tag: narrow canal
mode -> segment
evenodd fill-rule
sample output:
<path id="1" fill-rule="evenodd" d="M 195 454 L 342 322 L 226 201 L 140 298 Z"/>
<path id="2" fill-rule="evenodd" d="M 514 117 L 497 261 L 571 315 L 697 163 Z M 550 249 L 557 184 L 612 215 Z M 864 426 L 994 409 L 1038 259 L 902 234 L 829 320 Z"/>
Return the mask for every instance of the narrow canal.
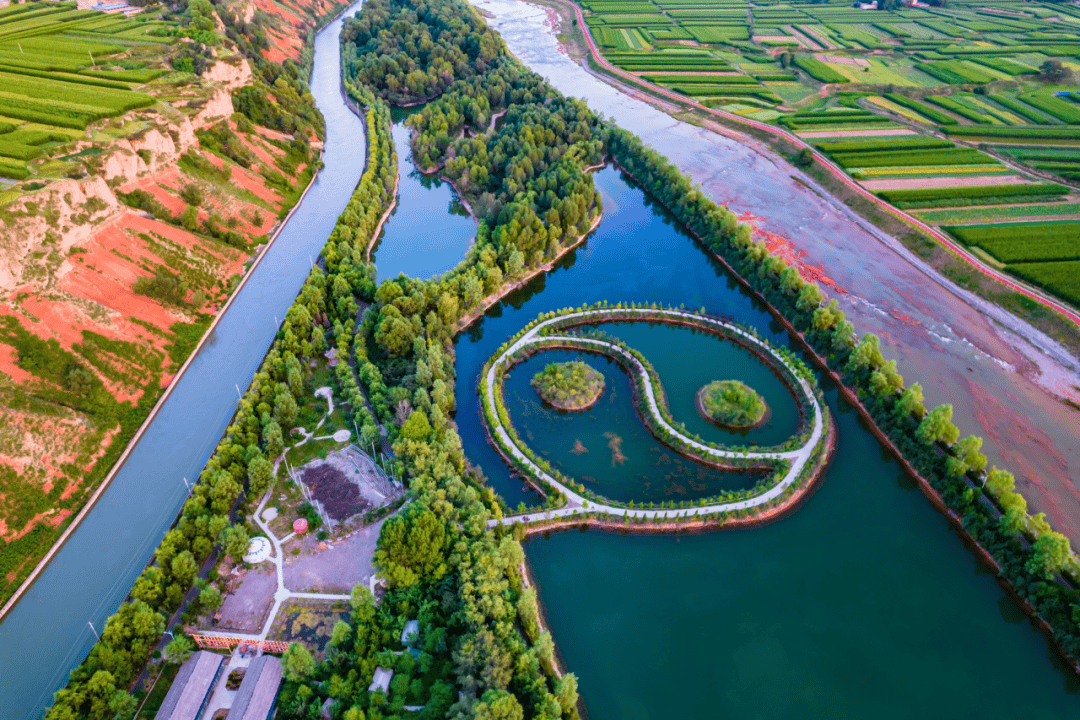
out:
<path id="1" fill-rule="evenodd" d="M 346 107 L 339 92 L 341 18 L 330 24 L 317 36 L 311 90 L 328 124 L 323 168 L 310 191 L 218 325 L 215 342 L 205 347 L 189 368 L 112 484 L 45 571 L 0 625 L 0 719 L 21 720 L 39 717 L 71 670 L 83 660 L 96 639 L 90 622 L 98 633 L 123 600 L 188 496 L 184 480 L 197 478 L 236 408 L 238 388 L 246 388 L 278 329 L 274 318 L 282 319 L 310 270 L 310 259 L 317 256 L 364 170 L 366 154 L 363 123 Z M 346 13 L 355 14 L 359 2 Z"/>
<path id="2" fill-rule="evenodd" d="M 555 640 L 568 669 L 576 674 L 592 720 L 639 718 L 908 718 L 922 713 L 987 718 L 1074 718 L 1080 684 L 935 510 L 830 386 L 824 392 L 839 427 L 839 447 L 834 461 L 815 493 L 789 516 L 763 527 L 681 537 L 568 532 L 525 544 Z M 597 231 L 553 270 L 505 300 L 457 339 L 457 421 L 467 455 L 511 505 L 534 501 L 485 440 L 475 388 L 483 362 L 510 336 L 542 312 L 599 301 L 655 301 L 729 315 L 778 344 L 794 347 L 785 332 L 659 207 L 611 167 L 596 173 L 605 215 Z M 753 364 L 701 353 L 703 336 L 635 324 L 610 330 L 653 362 L 670 394 L 673 415 L 691 424 L 684 396 L 705 379 L 732 377 L 769 390 Z M 533 448 L 550 451 L 553 460 L 573 462 L 573 441 L 585 433 L 626 432 L 622 426 L 638 418 L 579 415 L 575 433 L 564 429 L 543 440 L 552 419 L 527 409 L 536 397 L 531 387 L 512 377 L 505 394 L 520 436 L 538 438 Z M 667 480 L 668 466 L 640 464 L 665 501 L 693 497 Z M 583 442 L 607 472 L 620 472 L 607 446 L 597 440 Z M 511 371 L 527 378 L 537 367 Z M 600 368 L 611 379 L 620 371 Z"/>

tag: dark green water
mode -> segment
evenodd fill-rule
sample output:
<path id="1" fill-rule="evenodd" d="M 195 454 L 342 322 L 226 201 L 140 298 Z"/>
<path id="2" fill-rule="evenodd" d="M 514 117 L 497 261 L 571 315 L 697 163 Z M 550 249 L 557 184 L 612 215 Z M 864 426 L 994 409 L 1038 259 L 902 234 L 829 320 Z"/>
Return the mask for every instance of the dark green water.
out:
<path id="1" fill-rule="evenodd" d="M 735 343 L 723 340 L 714 335 L 678 326 L 636 323 L 599 324 L 597 328 L 623 340 L 631 347 L 643 353 L 660 375 L 673 419 L 686 425 L 688 431 L 701 436 L 704 440 L 727 444 L 768 446 L 779 444 L 798 433 L 799 427 L 798 406 L 794 397 L 781 380 L 761 359 Z M 700 388 L 713 380 L 740 379 L 759 393 L 772 411 L 768 421 L 761 426 L 745 432 L 725 431 L 702 418 L 696 407 L 696 396 Z"/>
<path id="2" fill-rule="evenodd" d="M 595 354 L 556 350 L 543 352 L 514 367 L 504 381 L 504 395 L 511 420 L 522 439 L 556 468 L 600 495 L 618 501 L 679 501 L 711 496 L 723 492 L 751 487 L 763 474 L 725 472 L 698 464 L 672 451 L 658 441 L 640 421 L 633 406 L 629 377 L 616 362 Z M 531 378 L 549 362 L 583 360 L 605 375 L 606 390 L 596 405 L 586 411 L 568 412 L 546 407 L 530 385 Z M 667 329 L 643 327 L 645 331 Z"/>
<path id="3" fill-rule="evenodd" d="M 839 427 L 839 452 L 816 493 L 792 515 L 765 527 L 685 537 L 637 537 L 577 532 L 530 541 L 526 546 L 560 651 L 578 677 L 591 720 L 651 718 L 909 718 L 914 716 L 978 718 L 1073 718 L 1080 710 L 1080 682 L 1056 663 L 1046 639 L 1033 629 L 919 491 L 900 472 L 850 410 L 837 405 L 835 391 L 825 390 Z M 543 311 L 602 300 L 656 301 L 730 315 L 781 345 L 790 341 L 777 325 L 686 236 L 611 169 L 596 174 L 604 196 L 605 220 L 584 246 L 567 256 L 558 268 L 501 305 L 457 340 L 458 422 L 467 454 L 512 506 L 526 496 L 484 438 L 475 389 L 481 365 L 504 340 Z"/>
<path id="4" fill-rule="evenodd" d="M 396 277 L 401 271 L 413 277 L 425 279 L 433 277 L 453 268 L 462 260 L 476 236 L 476 225 L 450 185 L 434 176 L 421 173 L 413 161 L 409 144 L 410 129 L 403 123 L 412 115 L 420 111 L 421 107 L 392 109 L 392 135 L 398 160 L 399 179 L 397 205 L 383 230 L 373 258 L 377 266 L 379 279 Z"/>

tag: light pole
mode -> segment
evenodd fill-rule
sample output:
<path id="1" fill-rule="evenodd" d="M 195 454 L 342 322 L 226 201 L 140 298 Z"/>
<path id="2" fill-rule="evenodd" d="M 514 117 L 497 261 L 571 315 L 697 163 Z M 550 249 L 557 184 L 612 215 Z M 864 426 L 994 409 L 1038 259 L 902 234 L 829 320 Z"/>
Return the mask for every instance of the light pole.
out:
<path id="1" fill-rule="evenodd" d="M 88 621 L 88 624 L 98 641 L 100 641 L 100 636 L 92 624 L 92 622 Z"/>

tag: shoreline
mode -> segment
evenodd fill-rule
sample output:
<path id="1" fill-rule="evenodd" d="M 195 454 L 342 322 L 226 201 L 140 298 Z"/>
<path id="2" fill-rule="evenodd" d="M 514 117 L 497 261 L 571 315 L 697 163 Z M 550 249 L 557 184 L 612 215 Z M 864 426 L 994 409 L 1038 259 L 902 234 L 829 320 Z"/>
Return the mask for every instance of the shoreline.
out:
<path id="1" fill-rule="evenodd" d="M 598 227 L 603 217 L 602 209 L 598 209 L 598 213 L 587 230 L 577 237 L 576 241 L 563 247 L 550 262 L 537 266 L 514 282 L 506 284 L 494 293 L 482 299 L 473 310 L 459 318 L 451 328 L 451 336 L 455 336 L 463 331 L 485 315 L 487 310 L 512 292 L 525 286 L 538 275 L 543 272 L 550 272 L 556 263 L 571 250 L 582 244 Z"/>
<path id="2" fill-rule="evenodd" d="M 934 508 L 944 515 L 965 544 L 994 576 L 1000 586 L 1021 606 L 1028 617 L 1042 632 L 1053 649 L 1076 673 L 1080 675 L 1080 661 L 1070 655 L 1059 642 L 1048 622 L 1038 614 L 1034 607 L 1017 592 L 1010 580 L 1002 575 L 1001 567 L 985 548 L 966 530 L 960 517 L 948 509 L 941 496 L 917 471 L 879 427 L 854 390 L 844 383 L 840 377 L 806 340 L 804 335 L 796 330 L 789 320 L 729 264 L 727 260 L 711 249 L 695 231 L 681 223 L 688 234 L 700 243 L 704 251 L 722 265 L 753 298 L 761 302 L 770 314 L 798 343 L 800 347 L 827 378 L 834 383 L 842 398 L 852 406 L 873 435 L 899 464 L 904 473 L 914 480 Z M 617 166 L 641 187 L 645 188 L 635 176 L 613 160 Z M 662 201 L 649 194 L 656 202 L 671 212 L 670 208 Z"/>

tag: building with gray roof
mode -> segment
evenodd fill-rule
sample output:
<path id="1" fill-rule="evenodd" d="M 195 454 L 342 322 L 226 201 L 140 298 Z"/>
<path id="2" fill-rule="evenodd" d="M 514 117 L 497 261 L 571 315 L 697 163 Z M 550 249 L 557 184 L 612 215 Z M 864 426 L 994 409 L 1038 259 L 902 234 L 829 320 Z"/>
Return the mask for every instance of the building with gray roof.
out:
<path id="1" fill-rule="evenodd" d="M 280 658 L 268 655 L 263 655 L 254 659 L 248 667 L 226 720 L 267 720 L 273 712 L 282 678 L 282 668 Z"/>
<path id="2" fill-rule="evenodd" d="M 154 720 L 200 720 L 224 666 L 224 657 L 207 651 L 197 651 L 181 667 Z"/>

